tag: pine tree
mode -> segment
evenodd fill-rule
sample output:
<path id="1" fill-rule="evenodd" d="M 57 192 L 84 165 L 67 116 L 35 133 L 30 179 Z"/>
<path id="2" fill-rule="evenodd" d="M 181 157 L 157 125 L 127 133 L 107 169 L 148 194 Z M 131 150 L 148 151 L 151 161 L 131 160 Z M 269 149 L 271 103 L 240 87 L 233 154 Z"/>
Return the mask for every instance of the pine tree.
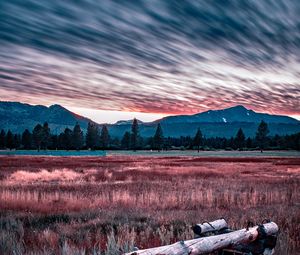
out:
<path id="1" fill-rule="evenodd" d="M 23 146 L 23 148 L 27 150 L 27 149 L 31 149 L 32 143 L 32 135 L 28 129 L 25 129 L 24 133 L 23 131 L 21 142 Z"/>
<path id="2" fill-rule="evenodd" d="M 241 150 L 244 146 L 245 148 L 245 136 L 243 131 L 242 128 L 239 128 L 239 129 L 236 135 L 235 140 L 235 144 L 237 148 Z"/>
<path id="3" fill-rule="evenodd" d="M 50 131 L 50 130 L 49 126 L 47 122 L 46 121 L 43 125 L 42 133 L 42 137 L 41 146 L 44 150 L 48 150 L 47 149 L 49 145 L 51 136 Z"/>
<path id="4" fill-rule="evenodd" d="M 136 118 L 134 118 L 131 128 L 131 149 L 132 147 L 133 151 L 136 151 L 138 147 L 139 143 L 139 129 L 138 122 Z"/>
<path id="5" fill-rule="evenodd" d="M 58 135 L 54 134 L 56 135 L 51 135 L 51 139 L 50 148 L 53 149 L 57 150 L 59 146 L 58 141 Z"/>
<path id="6" fill-rule="evenodd" d="M 64 133 L 62 133 L 64 132 L 60 133 L 57 139 L 57 145 L 58 149 L 67 149 L 65 148 L 64 139 Z"/>
<path id="7" fill-rule="evenodd" d="M 201 144 L 202 146 L 202 141 L 203 139 L 201 130 L 198 128 L 198 129 L 195 136 L 193 140 L 193 145 L 197 147 L 197 150 L 199 153 L 200 149 Z"/>
<path id="8" fill-rule="evenodd" d="M 252 140 L 249 136 L 246 141 L 246 147 L 249 148 L 247 149 L 252 148 Z"/>
<path id="9" fill-rule="evenodd" d="M 103 125 L 101 130 L 100 139 L 100 145 L 102 148 L 104 150 L 108 148 L 110 141 L 110 136 L 106 125 Z"/>
<path id="10" fill-rule="evenodd" d="M 158 123 L 157 128 L 155 134 L 153 138 L 154 148 L 158 150 L 159 151 L 163 148 L 164 138 L 162 129 L 160 123 Z"/>
<path id="11" fill-rule="evenodd" d="M 281 137 L 277 134 L 273 137 L 272 142 L 272 146 L 275 147 L 279 148 L 280 147 Z"/>
<path id="12" fill-rule="evenodd" d="M 13 148 L 18 149 L 20 148 L 21 144 L 21 136 L 19 134 L 15 134 L 13 140 Z"/>
<path id="13" fill-rule="evenodd" d="M 170 136 L 166 139 L 165 143 L 165 147 L 164 145 L 165 150 L 169 150 L 172 146 L 172 140 Z"/>
<path id="14" fill-rule="evenodd" d="M 11 150 L 13 149 L 14 145 L 14 136 L 10 130 L 9 129 L 6 135 L 6 147 L 10 149 Z"/>
<path id="15" fill-rule="evenodd" d="M 126 131 L 123 136 L 123 137 L 121 141 L 121 147 L 124 149 L 129 149 L 130 147 L 130 138 L 131 140 L 130 132 Z"/>
<path id="16" fill-rule="evenodd" d="M 93 138 L 93 125 L 90 121 L 88 124 L 86 136 L 86 145 L 88 148 L 92 148 L 94 143 Z"/>
<path id="17" fill-rule="evenodd" d="M 228 141 L 228 145 L 232 150 L 235 146 L 235 142 L 233 137 L 231 137 Z"/>
<path id="18" fill-rule="evenodd" d="M 83 133 L 80 127 L 79 123 L 76 123 L 76 125 L 74 127 L 72 135 L 73 136 L 72 138 L 73 146 L 76 150 L 80 150 L 83 146 Z"/>
<path id="19" fill-rule="evenodd" d="M 42 142 L 43 140 L 44 135 L 43 132 L 43 127 L 39 124 L 37 124 L 34 128 L 32 134 L 33 142 L 38 151 L 40 151 Z"/>
<path id="20" fill-rule="evenodd" d="M 99 131 L 97 126 L 93 123 L 89 122 L 88 125 L 86 137 L 86 143 L 87 147 L 93 150 L 95 150 L 99 143 L 100 138 L 99 137 Z"/>
<path id="21" fill-rule="evenodd" d="M 258 142 L 261 152 L 263 152 L 264 147 L 265 147 L 267 139 L 267 134 L 268 136 L 269 131 L 267 123 L 262 120 L 258 127 L 256 134 L 256 141 Z"/>
<path id="22" fill-rule="evenodd" d="M 0 149 L 5 149 L 6 147 L 6 134 L 4 130 L 2 129 L 0 133 Z"/>
<path id="23" fill-rule="evenodd" d="M 67 127 L 64 131 L 63 136 L 63 146 L 66 150 L 70 150 L 72 147 L 72 130 L 68 128 Z"/>

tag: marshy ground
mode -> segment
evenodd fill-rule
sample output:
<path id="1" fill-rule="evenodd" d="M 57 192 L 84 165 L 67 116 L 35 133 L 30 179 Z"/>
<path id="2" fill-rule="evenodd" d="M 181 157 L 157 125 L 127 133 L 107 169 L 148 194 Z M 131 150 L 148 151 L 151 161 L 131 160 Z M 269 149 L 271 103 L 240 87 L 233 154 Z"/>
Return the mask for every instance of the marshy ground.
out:
<path id="1" fill-rule="evenodd" d="M 299 233 L 300 229 L 300 157 L 236 157 L 150 156 L 114 155 L 105 157 L 46 157 L 24 156 L 0 156 L 0 254 L 74 254 L 117 254 L 130 250 L 134 246 L 144 248 L 167 244 L 180 240 L 194 238 L 191 228 L 193 224 L 224 217 L 232 228 L 244 228 L 248 220 L 259 223 L 266 218 L 272 219 L 280 226 L 280 233 L 275 254 L 296 254 L 300 247 Z"/>

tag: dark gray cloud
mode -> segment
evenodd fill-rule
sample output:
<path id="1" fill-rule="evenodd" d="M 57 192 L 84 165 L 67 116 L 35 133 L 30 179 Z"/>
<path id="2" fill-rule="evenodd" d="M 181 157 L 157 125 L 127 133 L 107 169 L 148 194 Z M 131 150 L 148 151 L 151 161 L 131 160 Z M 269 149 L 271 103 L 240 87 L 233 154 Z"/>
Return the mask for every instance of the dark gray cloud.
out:
<path id="1" fill-rule="evenodd" d="M 242 103 L 257 109 L 299 114 L 300 80 L 300 2 L 295 0 L 262 0 L 170 1 L 127 1 L 93 0 L 77 1 L 5 0 L 0 2 L 0 91 L 3 99 L 12 99 L 17 91 L 16 100 L 20 97 L 33 102 L 67 102 L 65 104 L 103 109 L 174 113 L 199 111 L 209 107 L 220 107 L 238 103 Z"/>

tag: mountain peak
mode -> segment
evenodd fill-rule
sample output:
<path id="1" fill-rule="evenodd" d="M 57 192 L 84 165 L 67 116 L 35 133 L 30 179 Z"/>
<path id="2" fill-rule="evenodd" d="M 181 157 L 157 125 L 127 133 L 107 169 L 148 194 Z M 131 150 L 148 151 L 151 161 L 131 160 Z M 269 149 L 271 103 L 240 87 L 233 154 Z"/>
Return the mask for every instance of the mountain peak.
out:
<path id="1" fill-rule="evenodd" d="M 58 104 L 54 104 L 50 106 L 49 109 L 65 109 L 65 108 Z"/>
<path id="2" fill-rule="evenodd" d="M 228 108 L 223 109 L 223 111 L 230 110 L 246 111 L 249 111 L 247 108 L 242 105 L 235 105 L 237 106 L 233 106 Z"/>
<path id="3" fill-rule="evenodd" d="M 230 108 L 240 109 L 242 109 L 249 110 L 247 108 L 242 105 L 237 105 Z"/>

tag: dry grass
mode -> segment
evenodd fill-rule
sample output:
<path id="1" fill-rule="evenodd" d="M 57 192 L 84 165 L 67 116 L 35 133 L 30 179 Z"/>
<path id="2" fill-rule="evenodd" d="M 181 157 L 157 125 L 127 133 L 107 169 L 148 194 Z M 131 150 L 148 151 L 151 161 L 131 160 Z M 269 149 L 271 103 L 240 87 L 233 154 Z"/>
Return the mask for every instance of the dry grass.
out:
<path id="1" fill-rule="evenodd" d="M 101 158 L 21 157 L 0 157 L 0 254 L 103 254 L 114 255 L 130 250 L 135 246 L 146 248 L 171 243 L 178 240 L 194 238 L 191 229 L 193 224 L 222 217 L 227 219 L 232 228 L 243 228 L 248 220 L 259 222 L 268 217 L 278 224 L 281 230 L 275 254 L 296 254 L 300 247 L 299 233 L 300 229 L 300 159 L 294 158 L 206 158 L 184 157 L 128 157 L 114 156 Z"/>

